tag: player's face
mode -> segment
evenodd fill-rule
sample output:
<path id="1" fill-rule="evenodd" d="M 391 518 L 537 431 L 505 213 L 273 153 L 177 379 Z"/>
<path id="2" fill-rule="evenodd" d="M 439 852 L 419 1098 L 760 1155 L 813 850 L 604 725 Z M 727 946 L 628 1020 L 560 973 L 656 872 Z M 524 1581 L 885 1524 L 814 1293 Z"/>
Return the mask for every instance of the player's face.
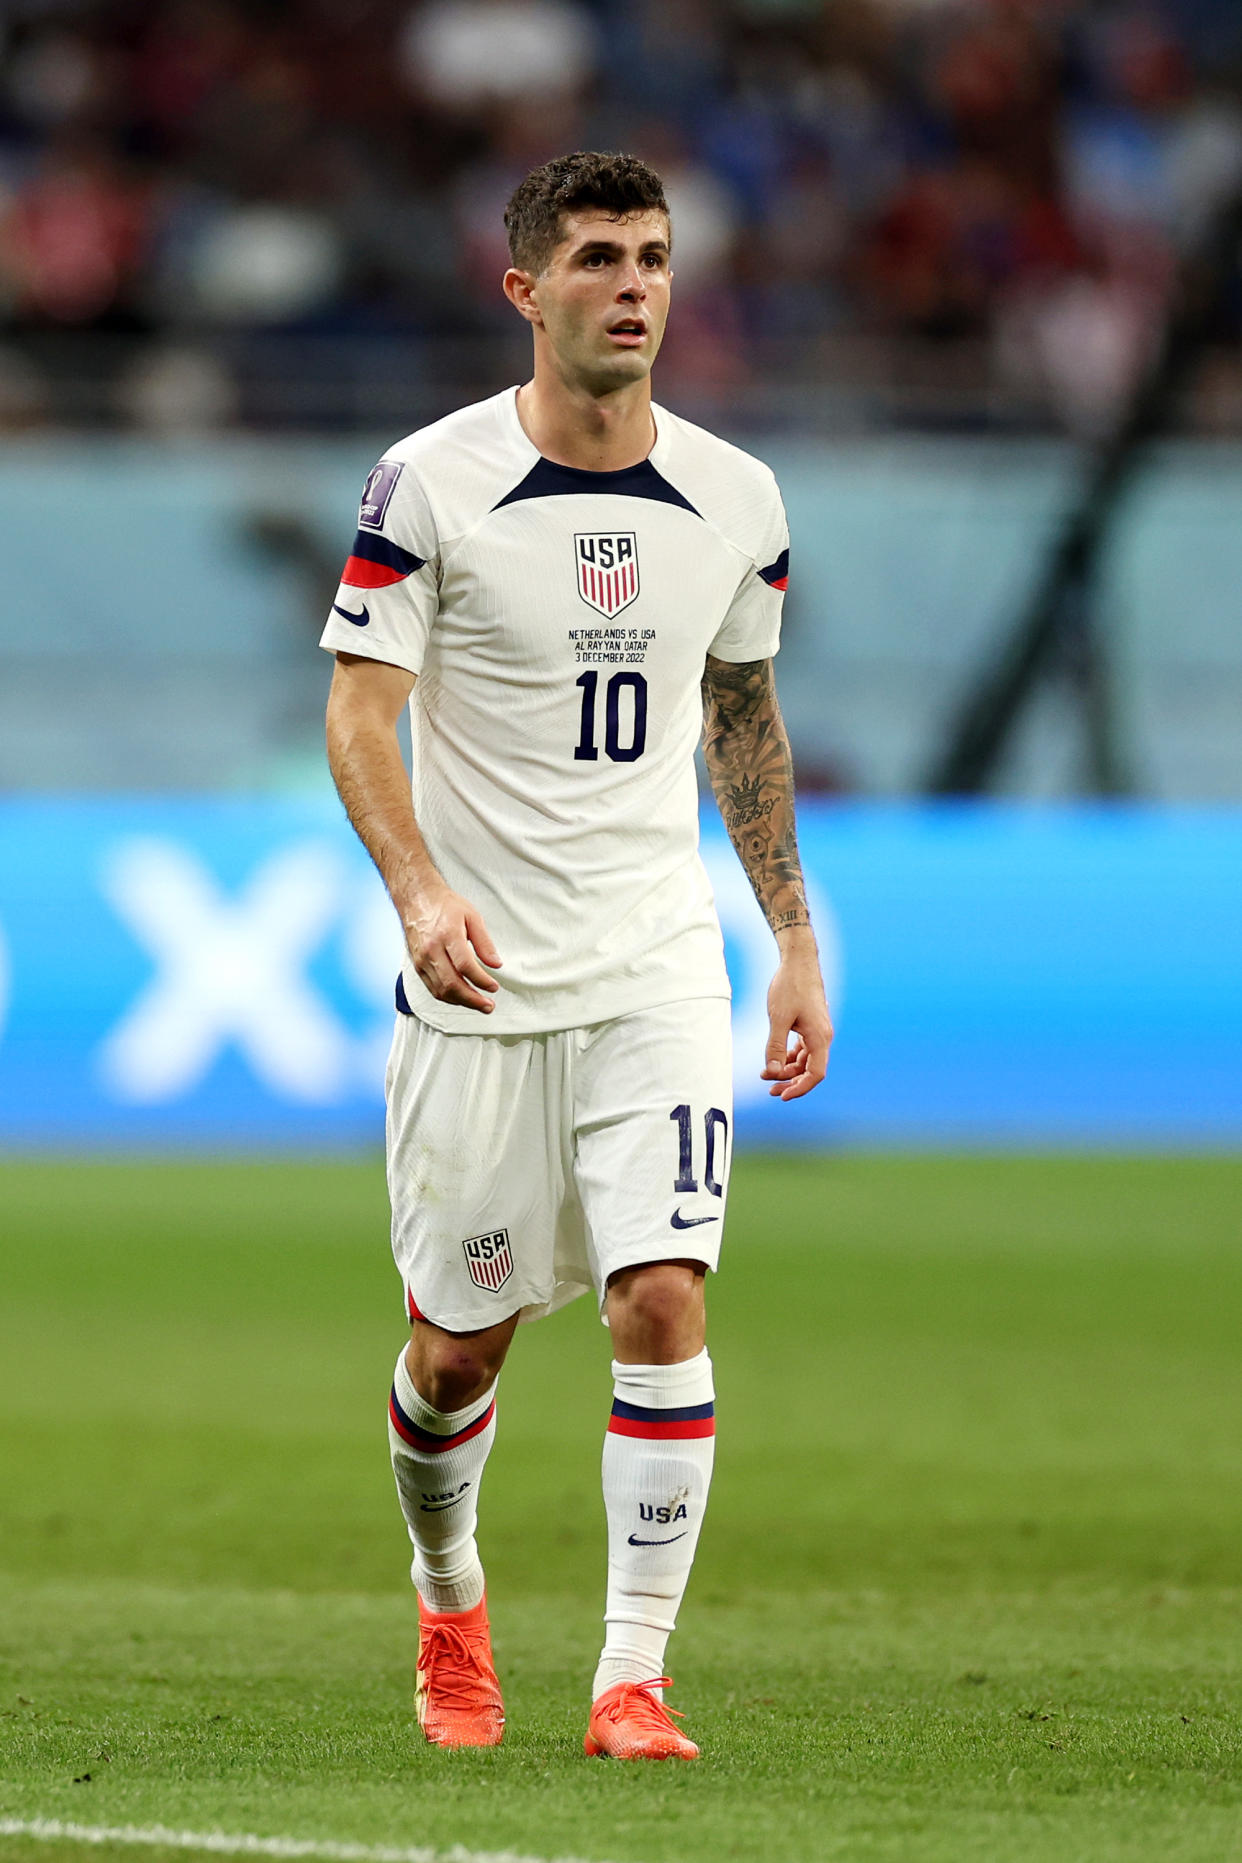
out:
<path id="1" fill-rule="evenodd" d="M 530 295 L 562 379 L 600 394 L 646 378 L 659 350 L 668 313 L 671 281 L 668 219 L 661 211 L 645 212 L 617 221 L 593 209 L 566 216 L 564 235 L 544 272 L 536 279 Z"/>

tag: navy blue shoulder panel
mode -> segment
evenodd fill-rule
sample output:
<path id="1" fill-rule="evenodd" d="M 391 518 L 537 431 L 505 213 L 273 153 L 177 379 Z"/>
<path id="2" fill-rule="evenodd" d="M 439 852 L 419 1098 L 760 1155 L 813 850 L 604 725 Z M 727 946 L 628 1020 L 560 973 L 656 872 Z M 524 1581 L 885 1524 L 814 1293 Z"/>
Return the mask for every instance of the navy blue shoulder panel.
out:
<path id="1" fill-rule="evenodd" d="M 679 507 L 700 516 L 694 506 L 661 475 L 649 460 L 619 471 L 588 471 L 558 464 L 541 457 L 522 481 L 503 497 L 493 509 L 539 497 L 601 493 L 647 499 Z"/>
<path id="2" fill-rule="evenodd" d="M 790 552 L 787 546 L 771 565 L 759 569 L 758 573 L 765 582 L 783 592 L 788 586 Z"/>

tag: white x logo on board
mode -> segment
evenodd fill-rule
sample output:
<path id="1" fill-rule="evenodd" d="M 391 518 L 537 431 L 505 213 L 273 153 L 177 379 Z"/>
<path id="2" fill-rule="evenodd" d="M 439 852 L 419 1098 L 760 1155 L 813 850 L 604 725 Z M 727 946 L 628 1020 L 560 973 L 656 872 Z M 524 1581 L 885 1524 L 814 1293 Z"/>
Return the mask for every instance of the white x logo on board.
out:
<path id="1" fill-rule="evenodd" d="M 305 966 L 341 910 L 342 865 L 333 847 L 317 840 L 279 850 L 258 867 L 241 895 L 226 898 L 209 870 L 178 842 L 135 837 L 113 849 L 100 880 L 104 896 L 159 968 L 152 981 L 104 1042 L 98 1057 L 106 1082 L 116 1096 L 134 1103 L 159 1103 L 183 1095 L 199 1084 L 228 1044 L 235 1044 L 259 1080 L 273 1092 L 302 1103 L 329 1104 L 342 1097 L 351 1083 L 351 1049 L 346 1031 L 305 976 Z"/>

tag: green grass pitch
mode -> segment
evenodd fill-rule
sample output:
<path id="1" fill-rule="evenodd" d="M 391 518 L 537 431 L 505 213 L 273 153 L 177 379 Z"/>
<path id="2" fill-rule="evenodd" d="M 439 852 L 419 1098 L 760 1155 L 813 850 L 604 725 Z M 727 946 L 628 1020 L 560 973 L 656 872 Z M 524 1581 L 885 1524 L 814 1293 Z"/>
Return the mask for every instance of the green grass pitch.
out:
<path id="1" fill-rule="evenodd" d="M 388 1378 L 403 1333 L 379 1163 L 0 1165 L 0 1817 L 144 1826 L 650 1863 L 869 1863 L 1178 1863 L 1242 1858 L 1242 1232 L 1242 1159 L 845 1158 L 738 1162 L 723 1272 L 709 1290 L 721 1425 L 713 1504 L 670 1664 L 703 1760 L 695 1767 L 618 1766 L 584 1759 L 580 1744 L 603 1603 L 599 1451 L 609 1400 L 607 1337 L 586 1302 L 520 1335 L 501 1387 L 499 1440 L 484 1487 L 481 1537 L 511 1723 L 501 1751 L 444 1755 L 425 1748 L 410 1726 L 414 1617 L 382 1426 Z M 168 1855 L 0 1836 L 3 1863 Z"/>

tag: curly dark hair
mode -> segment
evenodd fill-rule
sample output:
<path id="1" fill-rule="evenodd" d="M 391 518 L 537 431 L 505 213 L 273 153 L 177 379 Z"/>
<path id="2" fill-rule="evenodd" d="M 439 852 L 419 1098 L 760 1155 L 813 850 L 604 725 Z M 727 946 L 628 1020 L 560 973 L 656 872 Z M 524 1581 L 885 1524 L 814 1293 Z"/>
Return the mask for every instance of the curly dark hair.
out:
<path id="1" fill-rule="evenodd" d="M 544 270 L 563 234 L 563 216 L 587 208 L 601 209 L 608 217 L 620 220 L 632 214 L 657 211 L 670 214 L 659 174 L 633 155 L 614 152 L 579 151 L 551 160 L 527 174 L 509 201 L 504 218 L 513 265 L 538 276 Z"/>

